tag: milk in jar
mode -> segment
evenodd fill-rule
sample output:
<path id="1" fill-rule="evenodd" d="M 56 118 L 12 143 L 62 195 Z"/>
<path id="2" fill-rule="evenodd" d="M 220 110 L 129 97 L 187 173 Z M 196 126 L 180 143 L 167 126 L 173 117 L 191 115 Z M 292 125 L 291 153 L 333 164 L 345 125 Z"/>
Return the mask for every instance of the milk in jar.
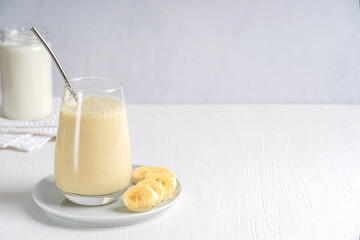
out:
<path id="1" fill-rule="evenodd" d="M 0 55 L 1 89 L 1 104 L 3 116 L 11 119 L 32 120 L 42 119 L 48 117 L 52 111 L 52 82 L 51 59 L 45 48 L 41 44 L 29 28 L 13 28 L 12 27 L 1 29 Z M 43 28 L 39 30 L 47 38 L 47 31 Z"/>

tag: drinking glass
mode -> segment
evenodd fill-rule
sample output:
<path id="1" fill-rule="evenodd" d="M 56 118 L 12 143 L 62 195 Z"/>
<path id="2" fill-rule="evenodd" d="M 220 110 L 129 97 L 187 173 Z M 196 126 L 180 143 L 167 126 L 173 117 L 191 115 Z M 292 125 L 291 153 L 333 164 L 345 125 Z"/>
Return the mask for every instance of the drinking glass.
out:
<path id="1" fill-rule="evenodd" d="M 65 86 L 60 114 L 55 153 L 54 175 L 56 184 L 58 188 L 66 198 L 75 203 L 83 205 L 103 205 L 113 201 L 130 185 L 132 168 L 130 141 L 122 83 L 113 79 L 94 77 L 84 77 L 69 80 L 71 87 Z M 72 97 L 71 90 L 76 94 L 77 101 Z"/>

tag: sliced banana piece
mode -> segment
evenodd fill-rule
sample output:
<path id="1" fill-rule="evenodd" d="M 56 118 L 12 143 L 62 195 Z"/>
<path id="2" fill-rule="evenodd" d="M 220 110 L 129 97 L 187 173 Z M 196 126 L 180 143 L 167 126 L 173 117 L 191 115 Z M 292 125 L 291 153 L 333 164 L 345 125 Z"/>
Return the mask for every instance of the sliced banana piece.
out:
<path id="1" fill-rule="evenodd" d="M 173 180 L 174 185 L 176 186 L 176 179 L 175 175 L 170 169 L 163 167 L 153 167 L 147 170 L 145 175 L 145 179 L 154 174 L 155 173 L 164 172 L 168 174 Z"/>
<path id="2" fill-rule="evenodd" d="M 147 185 L 151 187 L 158 195 L 159 196 L 158 201 L 155 205 L 156 205 L 161 202 L 164 198 L 165 194 L 165 191 L 163 185 L 159 182 L 156 181 L 152 179 L 145 179 L 141 181 L 136 185 Z"/>
<path id="3" fill-rule="evenodd" d="M 168 173 L 170 176 L 171 177 L 175 178 L 175 174 L 169 169 L 164 167 L 150 167 L 150 170 L 149 168 L 147 172 L 146 170 L 145 178 L 146 178 L 155 173 L 162 172 Z"/>
<path id="4" fill-rule="evenodd" d="M 130 210 L 134 212 L 144 212 L 150 210 L 158 201 L 159 197 L 158 195 L 150 186 L 146 185 L 137 185 L 130 188 L 125 192 L 123 197 L 123 201 L 126 207 Z"/>
<path id="5" fill-rule="evenodd" d="M 152 167 L 143 166 L 143 167 L 136 168 L 133 172 L 132 176 L 132 180 L 134 184 L 136 184 L 140 181 L 144 179 L 145 179 L 146 174 L 148 170 L 152 168 Z"/>
<path id="6" fill-rule="evenodd" d="M 159 173 L 155 173 L 149 176 L 147 179 L 152 179 L 156 181 L 161 183 L 163 186 L 165 193 L 163 201 L 170 199 L 173 195 L 175 191 L 176 187 L 176 180 L 177 179 L 171 177 L 168 173 L 162 172 L 157 172 Z M 175 179 L 175 183 L 174 184 L 174 179 Z"/>

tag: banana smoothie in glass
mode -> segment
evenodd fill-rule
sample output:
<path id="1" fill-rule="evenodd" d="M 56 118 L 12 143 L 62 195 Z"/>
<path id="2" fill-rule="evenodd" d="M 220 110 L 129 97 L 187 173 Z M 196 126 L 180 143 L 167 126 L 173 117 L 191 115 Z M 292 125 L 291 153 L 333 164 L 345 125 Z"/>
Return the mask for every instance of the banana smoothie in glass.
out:
<path id="1" fill-rule="evenodd" d="M 69 87 L 65 88 L 61 110 L 55 152 L 55 167 L 54 172 L 56 185 L 68 199 L 76 203 L 86 205 L 101 205 L 111 202 L 128 187 L 131 179 L 132 166 L 131 159 L 131 152 L 127 117 L 121 83 L 114 80 L 102 78 L 80 78 L 70 80 L 72 88 L 78 98 L 78 103 L 72 97 L 69 91 Z"/>

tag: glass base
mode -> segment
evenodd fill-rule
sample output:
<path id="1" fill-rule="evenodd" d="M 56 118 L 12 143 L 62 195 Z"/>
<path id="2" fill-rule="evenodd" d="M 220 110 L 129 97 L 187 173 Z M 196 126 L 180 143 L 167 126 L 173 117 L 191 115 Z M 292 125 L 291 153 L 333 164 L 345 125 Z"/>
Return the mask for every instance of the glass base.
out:
<path id="1" fill-rule="evenodd" d="M 124 190 L 119 192 L 111 194 L 105 195 L 91 195 L 93 196 L 86 195 L 82 195 L 61 191 L 61 192 L 67 199 L 74 203 L 81 205 L 94 206 L 105 205 L 117 200 L 124 191 Z"/>

